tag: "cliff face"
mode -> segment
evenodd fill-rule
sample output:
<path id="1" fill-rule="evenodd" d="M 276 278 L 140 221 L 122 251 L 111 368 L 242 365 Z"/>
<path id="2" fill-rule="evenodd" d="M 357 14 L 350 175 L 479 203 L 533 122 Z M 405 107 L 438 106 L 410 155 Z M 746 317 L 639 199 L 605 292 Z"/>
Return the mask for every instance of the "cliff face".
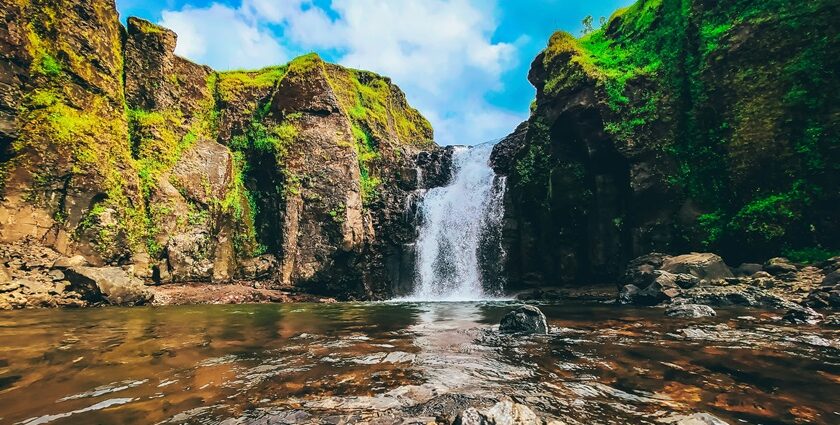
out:
<path id="1" fill-rule="evenodd" d="M 173 55 L 177 36 L 166 29 L 133 17 L 123 29 L 112 0 L 46 2 L 33 0 L 3 3 L 0 36 L 0 132 L 3 190 L 0 205 L 0 240 L 7 242 L 26 240 L 55 249 L 65 255 L 81 254 L 94 264 L 131 265 L 135 274 L 153 282 L 228 281 L 234 278 L 274 280 L 280 287 L 295 287 L 341 297 L 382 297 L 412 268 L 403 261 L 405 247 L 415 235 L 403 215 L 407 195 L 417 184 L 414 159 L 421 150 L 437 150 L 429 123 L 407 103 L 402 92 L 385 77 L 326 63 L 313 53 L 284 65 L 251 72 L 218 72 Z"/>
<path id="2" fill-rule="evenodd" d="M 840 157 L 840 103 L 834 95 L 840 87 L 840 35 L 833 20 L 840 8 L 835 1 L 792 2 L 778 1 L 642 0 L 627 9 L 616 12 L 604 27 L 579 39 L 563 32 L 553 35 L 547 48 L 534 60 L 529 78 L 538 90 L 535 108 L 520 143 L 498 145 L 497 168 L 509 175 L 507 238 L 512 279 L 522 284 L 577 282 L 615 279 L 628 259 L 651 251 L 678 252 L 701 249 L 720 251 L 729 262 L 763 259 L 780 254 L 803 257 L 825 255 L 840 248 L 836 207 L 840 201 L 838 161 Z"/>

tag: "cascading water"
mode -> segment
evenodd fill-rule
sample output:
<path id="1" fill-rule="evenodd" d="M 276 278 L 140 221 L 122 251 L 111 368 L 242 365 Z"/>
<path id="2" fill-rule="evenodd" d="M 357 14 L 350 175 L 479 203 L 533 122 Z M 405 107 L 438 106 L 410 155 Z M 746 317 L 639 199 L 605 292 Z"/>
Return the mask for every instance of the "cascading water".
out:
<path id="1" fill-rule="evenodd" d="M 453 153 L 452 178 L 448 186 L 428 189 L 419 204 L 419 232 L 416 244 L 416 269 L 414 293 L 408 299 L 427 301 L 463 301 L 487 299 L 502 292 L 497 273 L 487 273 L 489 269 L 497 268 L 502 258 L 501 235 L 501 223 L 503 212 L 504 177 L 497 177 L 488 162 L 494 143 L 487 143 L 471 147 L 456 147 Z M 495 274 L 495 282 L 489 282 L 483 277 L 489 274 Z"/>

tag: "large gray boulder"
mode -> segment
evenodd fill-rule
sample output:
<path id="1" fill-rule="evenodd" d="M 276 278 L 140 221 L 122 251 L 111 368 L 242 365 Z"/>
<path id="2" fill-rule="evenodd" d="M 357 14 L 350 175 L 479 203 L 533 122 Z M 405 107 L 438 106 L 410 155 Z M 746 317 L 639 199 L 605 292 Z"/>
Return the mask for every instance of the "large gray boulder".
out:
<path id="1" fill-rule="evenodd" d="M 510 312 L 502 318 L 499 330 L 504 333 L 516 333 L 531 334 L 535 333 L 544 334 L 548 333 L 548 328 L 546 318 L 539 308 L 529 305 L 525 305 L 515 310 Z"/>
<path id="2" fill-rule="evenodd" d="M 733 277 L 732 272 L 720 256 L 710 253 L 692 253 L 671 257 L 666 257 L 660 269 L 675 274 L 688 274 L 710 281 L 720 280 Z"/>
<path id="3" fill-rule="evenodd" d="M 142 280 L 117 267 L 90 267 L 81 266 L 68 268 L 64 271 L 65 277 L 70 283 L 70 289 L 79 293 L 86 300 L 92 302 L 105 302 L 112 305 L 141 305 L 149 303 L 153 300 L 153 294 L 144 284 Z"/>

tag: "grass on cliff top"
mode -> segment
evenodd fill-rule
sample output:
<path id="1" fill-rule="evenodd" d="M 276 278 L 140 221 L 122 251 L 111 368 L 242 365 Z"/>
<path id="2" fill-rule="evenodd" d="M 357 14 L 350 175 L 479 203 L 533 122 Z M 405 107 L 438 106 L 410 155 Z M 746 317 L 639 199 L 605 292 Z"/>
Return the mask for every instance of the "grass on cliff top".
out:
<path id="1" fill-rule="evenodd" d="M 273 66 L 254 71 L 238 70 L 222 72 L 218 73 L 217 90 L 222 100 L 226 102 L 233 102 L 245 93 L 251 90 L 267 89 L 275 86 L 286 74 L 288 70 L 288 65 L 282 65 L 280 66 Z"/>

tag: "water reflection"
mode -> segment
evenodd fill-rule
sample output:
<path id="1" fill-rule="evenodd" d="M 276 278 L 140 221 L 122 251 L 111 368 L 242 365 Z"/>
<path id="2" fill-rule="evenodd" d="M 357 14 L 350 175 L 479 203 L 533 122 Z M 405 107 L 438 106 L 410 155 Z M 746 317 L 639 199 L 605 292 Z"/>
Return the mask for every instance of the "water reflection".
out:
<path id="1" fill-rule="evenodd" d="M 165 307 L 151 308 L 0 312 L 0 423 L 231 423 L 229 419 L 270 418 L 275 422 L 311 422 L 338 415 L 402 412 L 447 393 L 493 397 L 509 395 L 567 423 L 656 423 L 678 413 L 705 411 L 734 423 L 840 423 L 840 345 L 837 330 L 779 326 L 769 312 L 722 311 L 716 319 L 696 322 L 663 319 L 659 310 L 567 305 L 543 305 L 552 329 L 552 335 L 518 339 L 499 335 L 492 328 L 513 305 L 498 303 L 372 303 Z"/>

